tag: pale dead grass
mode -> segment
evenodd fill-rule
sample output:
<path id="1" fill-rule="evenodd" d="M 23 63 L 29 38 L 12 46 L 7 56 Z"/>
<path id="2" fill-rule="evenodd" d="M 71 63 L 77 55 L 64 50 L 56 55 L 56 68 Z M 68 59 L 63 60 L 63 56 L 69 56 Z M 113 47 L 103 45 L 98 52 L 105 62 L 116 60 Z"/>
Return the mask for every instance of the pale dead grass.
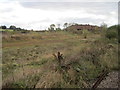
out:
<path id="1" fill-rule="evenodd" d="M 62 77 L 60 73 L 59 72 L 51 71 L 49 72 L 48 72 L 42 76 L 40 80 L 37 84 L 35 88 L 51 88 L 57 84 L 55 83 L 60 83 L 62 79 Z"/>
<path id="2" fill-rule="evenodd" d="M 22 68 L 23 67 L 15 69 L 13 72 L 14 73 L 9 74 L 9 77 L 7 77 L 4 79 L 3 80 L 3 86 L 7 83 L 12 83 L 18 81 L 22 79 L 24 79 L 32 75 L 37 74 L 43 73 L 44 71 L 43 72 L 44 68 L 43 70 L 44 67 L 41 66 L 41 67 L 25 66 Z M 14 79 L 13 80 L 13 78 L 14 78 Z"/>
<path id="3" fill-rule="evenodd" d="M 77 35 L 78 36 L 67 36 L 64 34 L 59 34 L 55 33 L 51 34 L 46 33 L 49 34 L 45 36 L 43 35 L 45 34 L 41 35 L 43 39 L 27 41 L 14 42 L 8 43 L 3 43 L 3 47 L 13 48 L 14 47 L 21 47 L 19 48 L 26 47 L 32 45 L 37 45 L 42 46 L 50 45 L 50 46 L 55 44 L 58 43 L 66 43 L 66 46 L 64 44 L 60 44 L 60 46 L 64 46 L 60 48 L 58 47 L 55 47 L 60 49 L 56 49 L 58 50 L 49 51 L 51 48 L 48 47 L 48 51 L 50 53 L 44 53 L 34 60 L 33 59 L 27 60 L 29 61 L 25 60 L 20 61 L 21 65 L 29 64 L 30 63 L 34 61 L 35 62 L 40 61 L 41 59 L 41 58 L 50 60 L 47 63 L 42 66 L 38 67 L 24 66 L 24 69 L 25 75 L 23 75 L 23 69 L 21 68 L 17 68 L 17 71 L 15 71 L 3 80 L 3 85 L 9 82 L 14 82 L 13 79 L 14 76 L 15 81 L 20 81 L 18 80 L 24 79 L 28 76 L 39 73 L 47 72 L 39 78 L 41 78 L 38 83 L 37 82 L 36 88 L 50 88 L 58 85 L 55 84 L 57 83 L 61 83 L 59 82 L 63 81 L 61 74 L 55 69 L 59 66 L 58 65 L 56 61 L 52 61 L 54 60 L 53 53 L 57 53 L 57 51 L 59 51 L 65 56 L 72 53 L 73 55 L 65 59 L 65 60 L 67 63 L 75 60 L 75 56 L 77 59 L 77 55 L 73 53 L 78 53 L 76 52 L 80 50 L 84 47 L 86 47 L 90 44 L 85 42 L 79 43 L 80 39 L 82 42 L 82 37 Z M 73 81 L 75 80 L 74 75 L 75 77 L 75 73 L 73 69 L 72 71 L 72 67 L 68 72 L 70 76 Z M 78 45 L 72 45 L 72 43 L 75 43 L 78 42 Z M 87 40 L 83 40 L 83 41 L 87 41 L 90 39 L 85 39 Z M 70 44 L 65 42 L 67 41 L 71 43 Z M 34 33 L 33 37 L 35 35 Z M 59 37 L 58 38 L 58 39 L 55 38 Z M 69 59 L 70 57 L 71 59 L 71 60 Z M 39 37 L 39 35 L 37 36 Z M 93 36 L 92 38 L 94 38 Z"/>

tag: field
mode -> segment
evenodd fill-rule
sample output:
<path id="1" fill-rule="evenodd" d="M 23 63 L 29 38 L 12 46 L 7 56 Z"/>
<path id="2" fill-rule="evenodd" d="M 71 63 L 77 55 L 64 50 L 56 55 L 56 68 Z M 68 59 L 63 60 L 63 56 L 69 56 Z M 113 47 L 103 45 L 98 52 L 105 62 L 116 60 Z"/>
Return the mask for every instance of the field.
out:
<path id="1" fill-rule="evenodd" d="M 95 33 L 91 32 L 88 32 L 86 38 L 84 38 L 84 34 L 78 34 L 71 32 L 64 31 L 42 32 L 37 32 L 21 33 L 12 31 L 10 32 L 4 33 L 2 37 L 3 41 L 2 46 L 2 55 L 3 53 L 2 59 L 3 87 L 5 88 L 7 87 L 16 88 L 91 88 L 92 85 L 95 81 L 98 76 L 103 70 L 107 70 L 111 71 L 114 70 L 118 70 L 118 43 L 116 38 L 114 39 L 109 39 L 105 37 L 103 32 L 99 32 Z M 59 63 L 57 58 L 56 57 L 58 52 L 62 53 L 62 61 L 61 66 Z"/>
<path id="2" fill-rule="evenodd" d="M 14 30 L 9 29 L 3 30 L 5 29 L 0 29 L 0 31 L 5 31 L 12 32 Z"/>

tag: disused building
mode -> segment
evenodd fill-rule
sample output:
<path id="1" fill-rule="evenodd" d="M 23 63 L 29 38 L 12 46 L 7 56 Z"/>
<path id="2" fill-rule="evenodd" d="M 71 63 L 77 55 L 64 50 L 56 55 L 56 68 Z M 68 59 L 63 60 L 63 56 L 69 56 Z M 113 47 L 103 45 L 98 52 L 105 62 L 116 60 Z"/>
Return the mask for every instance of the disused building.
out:
<path id="1" fill-rule="evenodd" d="M 94 25 L 84 24 L 86 25 L 80 24 L 75 24 L 77 25 L 72 25 L 66 28 L 66 30 L 78 30 L 76 31 L 85 30 L 91 31 L 96 30 L 101 30 L 101 27 Z"/>

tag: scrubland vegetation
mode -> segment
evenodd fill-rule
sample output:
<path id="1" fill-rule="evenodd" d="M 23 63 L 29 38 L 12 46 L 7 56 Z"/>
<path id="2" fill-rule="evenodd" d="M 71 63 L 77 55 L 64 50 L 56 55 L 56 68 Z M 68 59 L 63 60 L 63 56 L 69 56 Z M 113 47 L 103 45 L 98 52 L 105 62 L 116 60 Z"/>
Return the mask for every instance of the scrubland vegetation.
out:
<path id="1" fill-rule="evenodd" d="M 93 84 L 98 76 L 102 71 L 107 69 L 110 71 L 114 70 L 118 70 L 118 42 L 117 27 L 119 26 L 113 26 L 108 28 L 104 30 L 91 32 L 87 31 L 86 30 L 86 34 L 85 34 L 81 32 L 70 32 L 59 30 L 61 31 L 57 31 L 49 32 L 51 31 L 41 32 L 32 32 L 26 33 L 12 32 L 5 32 L 2 37 L 3 41 L 3 46 L 2 44 L 3 50 L 2 62 L 3 82 L 3 87 L 6 88 L 91 88 L 92 84 Z M 58 60 L 55 56 L 58 52 L 63 53 L 62 57 L 61 66 L 58 61 Z"/>

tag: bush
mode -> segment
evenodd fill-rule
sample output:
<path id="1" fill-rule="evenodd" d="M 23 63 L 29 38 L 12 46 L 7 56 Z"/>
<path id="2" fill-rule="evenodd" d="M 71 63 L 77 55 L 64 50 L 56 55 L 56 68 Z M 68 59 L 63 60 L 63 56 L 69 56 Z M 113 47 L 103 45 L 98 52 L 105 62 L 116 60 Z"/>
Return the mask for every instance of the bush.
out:
<path id="1" fill-rule="evenodd" d="M 110 30 L 106 32 L 105 36 L 109 39 L 117 38 L 117 31 L 113 30 Z"/>
<path id="2" fill-rule="evenodd" d="M 86 39 L 89 32 L 88 33 L 88 29 L 87 31 L 86 29 L 82 31 L 83 33 L 84 38 Z"/>
<path id="3" fill-rule="evenodd" d="M 1 26 L 2 29 L 6 29 L 8 28 L 4 25 L 5 26 Z"/>

